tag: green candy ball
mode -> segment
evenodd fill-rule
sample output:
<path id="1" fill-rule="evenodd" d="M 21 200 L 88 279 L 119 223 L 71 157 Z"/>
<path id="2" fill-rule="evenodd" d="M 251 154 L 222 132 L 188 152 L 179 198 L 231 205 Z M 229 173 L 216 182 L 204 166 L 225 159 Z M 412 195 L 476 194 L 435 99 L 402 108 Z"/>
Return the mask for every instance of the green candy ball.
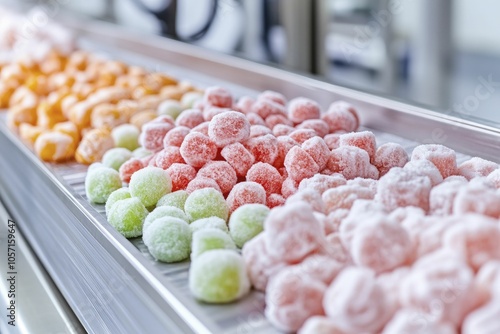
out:
<path id="1" fill-rule="evenodd" d="M 250 289 L 250 283 L 247 274 L 243 257 L 233 250 L 221 249 L 207 251 L 202 254 L 192 262 L 189 273 L 189 286 L 192 294 L 198 299 L 205 302 L 214 303 L 226 303 L 234 301 L 242 297 L 248 293 Z"/>
<path id="2" fill-rule="evenodd" d="M 245 204 L 236 209 L 231 215 L 229 222 L 229 232 L 235 243 L 238 247 L 242 248 L 245 243 L 263 231 L 263 224 L 270 211 L 270 210 L 267 206 L 260 204 Z"/>
<path id="3" fill-rule="evenodd" d="M 193 234 L 192 245 L 191 250 L 191 260 L 194 260 L 203 253 L 210 250 L 219 249 L 227 249 L 236 250 L 236 245 L 228 234 L 224 232 L 219 229 L 213 228 L 205 228 L 207 229 L 202 229 Z"/>
<path id="4" fill-rule="evenodd" d="M 111 225 L 126 238 L 131 238 L 141 236 L 143 223 L 148 214 L 147 210 L 138 198 L 131 198 L 118 201 L 112 205 L 109 211 L 108 220 Z"/>
<path id="5" fill-rule="evenodd" d="M 137 197 L 141 200 L 145 207 L 151 207 L 157 204 L 158 200 L 163 196 L 171 191 L 172 185 L 169 174 L 161 168 L 149 166 L 135 172 L 132 176 L 129 184 L 130 192 L 133 197 Z"/>
<path id="6" fill-rule="evenodd" d="M 157 219 L 165 217 L 173 217 L 181 219 L 188 223 L 189 223 L 189 219 L 183 211 L 178 208 L 170 206 L 160 206 L 155 208 L 152 212 L 149 213 L 145 220 L 143 227 L 143 232 Z"/>
<path id="7" fill-rule="evenodd" d="M 195 221 L 190 224 L 190 228 L 193 234 L 197 231 L 204 229 L 216 228 L 226 233 L 228 233 L 229 232 L 227 224 L 224 220 L 218 217 L 210 217 L 208 218 L 203 218 Z"/>
<path id="8" fill-rule="evenodd" d="M 164 217 L 155 220 L 150 224 L 148 228 L 144 230 L 143 240 L 149 251 L 156 260 L 168 263 L 182 261 L 188 258 L 191 250 L 191 232 L 187 223 L 181 219 L 172 217 Z"/>
<path id="9" fill-rule="evenodd" d="M 106 167 L 100 162 L 95 162 L 91 164 L 90 164 L 88 168 L 87 172 L 89 172 L 98 168 Z"/>
<path id="10" fill-rule="evenodd" d="M 139 147 L 132 152 L 132 156 L 135 158 L 140 159 L 147 157 L 153 154 L 152 152 L 142 147 Z"/>
<path id="11" fill-rule="evenodd" d="M 109 215 L 109 212 L 111 208 L 117 201 L 125 199 L 131 198 L 130 192 L 128 188 L 127 187 L 118 189 L 111 193 L 107 200 L 105 205 L 106 215 Z"/>
<path id="12" fill-rule="evenodd" d="M 184 94 L 183 95 L 180 102 L 183 109 L 188 109 L 192 108 L 195 103 L 203 98 L 203 93 L 199 92 L 191 91 L 193 92 L 188 92 Z"/>
<path id="13" fill-rule="evenodd" d="M 140 133 L 139 129 L 135 126 L 131 124 L 123 124 L 116 127 L 112 130 L 111 135 L 114 141 L 116 147 L 124 148 L 132 151 L 139 147 L 139 142 L 138 140 Z"/>
<path id="14" fill-rule="evenodd" d="M 117 147 L 118 148 L 113 148 L 109 150 L 103 155 L 102 162 L 103 165 L 114 169 L 118 171 L 121 166 L 121 165 L 131 158 L 132 158 L 132 154 L 128 149 Z"/>
<path id="15" fill-rule="evenodd" d="M 175 120 L 181 113 L 183 109 L 181 105 L 178 101 L 174 100 L 166 100 L 159 105 L 157 111 L 158 115 L 166 115 L 171 117 Z"/>
<path id="16" fill-rule="evenodd" d="M 157 205 L 158 206 L 173 206 L 179 208 L 180 210 L 184 210 L 184 206 L 187 198 L 188 198 L 189 194 L 184 190 L 179 190 L 165 195 L 158 200 Z"/>
<path id="17" fill-rule="evenodd" d="M 85 187 L 86 195 L 90 202 L 100 204 L 104 204 L 107 200 L 111 193 L 118 189 L 122 188 L 122 182 L 119 175 L 118 171 L 108 167 L 96 167 L 87 172 L 85 183 Z"/>
<path id="18" fill-rule="evenodd" d="M 196 190 L 189 195 L 185 203 L 184 209 L 186 213 L 190 218 L 193 221 L 204 218 L 215 216 L 227 221 L 229 211 L 228 206 L 222 194 L 218 191 L 212 188 L 204 188 Z"/>

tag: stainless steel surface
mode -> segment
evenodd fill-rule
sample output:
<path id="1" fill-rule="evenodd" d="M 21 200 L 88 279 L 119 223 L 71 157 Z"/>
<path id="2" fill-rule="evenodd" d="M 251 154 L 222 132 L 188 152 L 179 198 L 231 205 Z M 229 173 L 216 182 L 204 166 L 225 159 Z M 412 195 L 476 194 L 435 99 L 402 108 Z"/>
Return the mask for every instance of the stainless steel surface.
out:
<path id="1" fill-rule="evenodd" d="M 98 333 L 268 333 L 276 332 L 263 316 L 263 294 L 254 292 L 242 301 L 231 305 L 208 305 L 196 302 L 190 295 L 187 285 L 188 263 L 164 264 L 153 260 L 139 239 L 127 240 L 113 229 L 105 220 L 103 206 L 90 205 L 84 195 L 85 167 L 74 163 L 58 165 L 44 164 L 8 130 L 0 116 L 0 156 L 10 158 L 0 160 L 0 186 L 8 207 L 12 209 L 31 244 L 72 308 L 88 331 Z M 155 37 L 145 37 L 104 24 L 84 24 L 73 21 L 66 23 L 80 34 L 83 47 L 108 53 L 110 56 L 158 70 L 165 70 L 200 85 L 217 84 L 227 85 L 237 94 L 252 94 L 265 89 L 273 89 L 285 93 L 288 97 L 305 96 L 316 99 L 325 106 L 333 100 L 342 98 L 358 105 L 364 126 L 374 131 L 379 145 L 389 141 L 400 142 L 408 151 L 427 138 L 487 158 L 498 160 L 498 130 L 438 114 L 384 98 L 332 85 L 306 77 Z M 459 163 L 469 157 L 460 153 Z M 396 134 L 405 134 L 405 140 Z"/>
<path id="2" fill-rule="evenodd" d="M 3 311 L 0 323 L 0 333 L 19 334 L 81 334 L 85 333 L 84 329 L 30 248 L 15 221 L 9 221 L 15 218 L 10 216 L 3 205 L 0 197 L 0 244 L 1 252 L 0 267 L 2 271 L 0 286 L 0 307 Z M 10 313 L 9 308 L 13 309 L 12 317 L 6 317 L 5 310 Z M 8 255 L 13 258 L 8 260 Z"/>

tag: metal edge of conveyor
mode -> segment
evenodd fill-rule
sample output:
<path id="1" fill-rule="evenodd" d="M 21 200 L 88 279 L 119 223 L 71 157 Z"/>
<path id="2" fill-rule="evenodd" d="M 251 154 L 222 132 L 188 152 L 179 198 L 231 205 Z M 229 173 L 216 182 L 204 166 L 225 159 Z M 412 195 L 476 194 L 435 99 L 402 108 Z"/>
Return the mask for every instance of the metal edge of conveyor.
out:
<path id="1" fill-rule="evenodd" d="M 61 181 L 0 121 L 0 171 L 0 187 L 5 205 L 15 217 L 26 238 L 63 295 L 87 331 L 93 333 L 149 333 L 158 332 L 185 333 L 211 333 L 210 327 L 211 321 L 202 314 L 194 314 L 177 298 L 167 282 L 160 282 L 161 275 L 156 275 L 152 267 L 134 246 L 105 222 L 105 218 L 98 220 L 89 213 L 90 205 L 83 200 L 79 200 L 64 187 Z"/>
<path id="2" fill-rule="evenodd" d="M 42 333 L 47 334 L 84 333 L 84 329 L 58 289 L 35 255 L 16 224 L 16 219 L 8 213 L 0 197 L 0 245 L 2 249 L 0 263 L 5 276 L 0 283 L 0 305 L 3 310 L 14 310 L 8 313 L 9 317 L 4 317 L 0 323 L 0 332 L 15 334 L 31 334 Z"/>
<path id="3" fill-rule="evenodd" d="M 304 74 L 296 73 L 258 63 L 157 36 L 146 35 L 102 21 L 86 21 L 61 17 L 63 24 L 82 36 L 101 43 L 103 47 L 107 46 L 134 52 L 194 71 L 199 71 L 216 79 L 237 83 L 254 90 L 261 91 L 269 89 L 279 91 L 288 97 L 305 96 L 316 100 L 325 107 L 337 98 L 356 104 L 364 126 L 378 130 L 392 133 L 408 139 L 424 143 L 436 143 L 445 145 L 467 154 L 476 155 L 480 152 L 483 158 L 499 162 L 498 149 L 500 142 L 500 129 L 453 116 L 443 112 L 437 112 L 421 106 L 407 104 L 390 98 L 335 85 Z"/>

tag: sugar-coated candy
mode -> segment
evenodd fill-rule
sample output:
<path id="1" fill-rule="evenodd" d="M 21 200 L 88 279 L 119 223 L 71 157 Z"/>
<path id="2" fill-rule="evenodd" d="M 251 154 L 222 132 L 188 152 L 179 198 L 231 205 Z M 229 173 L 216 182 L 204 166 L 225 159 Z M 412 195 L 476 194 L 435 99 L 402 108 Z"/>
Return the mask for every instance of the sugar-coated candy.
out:
<path id="1" fill-rule="evenodd" d="M 230 212 L 234 212 L 238 208 L 246 204 L 266 204 L 266 192 L 262 185 L 256 182 L 249 181 L 245 182 L 241 182 L 235 185 L 227 197 L 227 203 L 229 207 Z"/>
<path id="2" fill-rule="evenodd" d="M 295 130 L 289 134 L 289 137 L 296 141 L 299 145 L 303 143 L 307 140 L 316 136 L 317 136 L 317 134 L 314 130 L 310 129 L 299 129 Z"/>
<path id="3" fill-rule="evenodd" d="M 144 231 L 143 236 L 143 240 L 149 251 L 156 260 L 169 263 L 182 261 L 188 258 L 190 254 L 192 236 L 188 223 L 181 219 L 173 217 L 165 217 L 154 220 Z"/>
<path id="4" fill-rule="evenodd" d="M 462 220 L 460 216 L 451 216 L 447 217 L 426 217 L 403 221 L 403 225 L 410 234 L 416 245 L 418 258 L 424 255 L 429 254 L 441 248 L 442 248 L 443 236 L 450 227 Z M 412 223 L 417 226 L 411 226 Z"/>
<path id="5" fill-rule="evenodd" d="M 107 218 L 109 223 L 120 233 L 127 238 L 132 238 L 141 236 L 143 223 L 148 213 L 147 210 L 138 198 L 129 198 L 116 201 L 110 208 Z"/>
<path id="6" fill-rule="evenodd" d="M 286 111 L 284 106 L 269 99 L 263 98 L 259 98 L 252 106 L 252 112 L 258 114 L 262 119 L 266 119 L 268 116 L 278 114 L 286 115 Z"/>
<path id="7" fill-rule="evenodd" d="M 287 177 L 283 182 L 281 190 L 281 193 L 285 199 L 297 192 L 299 184 L 299 182 L 289 177 Z"/>
<path id="8" fill-rule="evenodd" d="M 85 164 L 90 164 L 94 162 L 100 161 L 105 152 L 110 149 L 114 147 L 114 142 L 108 129 L 104 128 L 105 129 L 93 129 L 87 132 L 83 137 L 75 153 L 75 158 L 77 162 Z M 36 142 L 35 145 L 36 148 Z"/>
<path id="9" fill-rule="evenodd" d="M 203 166 L 198 172 L 197 177 L 203 177 L 212 179 L 217 182 L 221 190 L 224 195 L 228 194 L 237 182 L 237 175 L 235 171 L 228 162 L 224 161 L 212 161 Z"/>
<path id="10" fill-rule="evenodd" d="M 246 116 L 248 120 L 251 125 L 261 125 L 266 126 L 264 119 L 257 114 L 253 112 L 250 112 L 246 114 Z"/>
<path id="11" fill-rule="evenodd" d="M 485 177 L 500 167 L 496 163 L 478 157 L 474 157 L 464 162 L 458 166 L 458 173 L 463 176 L 470 180 L 476 177 Z"/>
<path id="12" fill-rule="evenodd" d="M 500 260 L 500 249 L 498 246 L 500 242 L 500 229 L 496 220 L 479 215 L 473 215 L 462 223 L 458 223 L 448 228 L 443 237 L 443 246 L 459 254 L 463 255 L 470 267 L 476 271 L 489 261 L 494 260 Z"/>
<path id="13" fill-rule="evenodd" d="M 391 168 L 396 167 L 404 167 L 408 163 L 409 159 L 408 155 L 404 149 L 400 144 L 394 143 L 387 143 L 378 147 L 375 153 L 374 164 L 380 172 L 380 176 L 385 175 Z"/>
<path id="14" fill-rule="evenodd" d="M 302 143 L 301 147 L 311 156 L 318 166 L 320 171 L 325 168 L 329 160 L 330 150 L 322 138 L 316 136 L 309 139 Z"/>
<path id="15" fill-rule="evenodd" d="M 498 298 L 500 293 L 499 287 L 500 281 L 500 260 L 491 260 L 484 264 L 479 270 L 476 275 L 475 280 L 475 290 L 478 304 L 483 304 L 487 302 L 493 298 Z"/>
<path id="16" fill-rule="evenodd" d="M 229 163 L 236 173 L 238 177 L 244 177 L 247 173 L 250 168 L 253 164 L 255 159 L 251 153 L 240 143 L 234 143 L 224 147 L 221 151 L 221 156 Z"/>
<path id="17" fill-rule="evenodd" d="M 322 223 L 325 235 L 329 235 L 333 233 L 337 233 L 342 222 L 348 215 L 349 214 L 349 210 L 345 209 L 338 209 L 329 213 L 324 219 Z"/>
<path id="18" fill-rule="evenodd" d="M 270 128 L 266 126 L 260 125 L 252 125 L 250 128 L 250 133 L 249 138 L 253 138 L 263 136 L 268 134 L 272 134 L 272 132 Z"/>
<path id="19" fill-rule="evenodd" d="M 209 122 L 204 122 L 202 123 L 201 123 L 195 127 L 191 129 L 191 132 L 197 132 L 201 133 L 206 136 L 208 136 L 208 132 Z"/>
<path id="20" fill-rule="evenodd" d="M 396 223 L 386 219 L 369 219 L 362 224 L 362 227 L 355 230 L 350 249 L 354 263 L 360 266 L 368 267 L 376 272 L 377 274 L 395 269 L 395 268 L 404 264 L 408 259 L 412 250 L 410 239 L 405 229 Z"/>
<path id="21" fill-rule="evenodd" d="M 326 113 L 321 114 L 321 119 L 327 123 L 329 127 L 330 133 L 341 131 L 350 132 L 357 130 L 359 124 L 359 120 L 356 111 L 353 106 L 343 101 L 338 101 L 331 104 Z"/>
<path id="22" fill-rule="evenodd" d="M 327 290 L 323 300 L 323 304 L 326 314 L 339 328 L 347 333 L 372 333 L 380 331 L 392 315 L 392 308 L 383 290 L 376 280 L 374 272 L 366 268 L 356 267 L 348 267 L 341 272 Z"/>
<path id="23" fill-rule="evenodd" d="M 109 214 L 111 208 L 117 201 L 125 199 L 131 198 L 130 192 L 128 188 L 124 187 L 126 188 L 121 188 L 114 191 L 109 195 L 107 201 L 106 199 L 105 207 L 106 215 L 110 215 Z"/>
<path id="24" fill-rule="evenodd" d="M 170 166 L 166 170 L 170 177 L 172 182 L 172 191 L 176 191 L 186 189 L 189 183 L 195 178 L 197 174 L 195 169 L 191 166 L 186 164 L 180 163 L 174 163 Z"/>
<path id="25" fill-rule="evenodd" d="M 364 150 L 354 146 L 342 146 L 332 151 L 327 166 L 329 170 L 342 174 L 347 179 L 353 179 L 358 177 L 378 179 L 379 173 L 376 167 L 370 164 L 370 158 L 367 152 Z"/>
<path id="26" fill-rule="evenodd" d="M 309 119 L 299 124 L 296 128 L 299 129 L 309 129 L 315 131 L 315 132 L 318 136 L 322 138 L 328 135 L 329 133 L 329 128 L 328 124 L 324 121 L 320 119 Z"/>
<path id="27" fill-rule="evenodd" d="M 236 246 L 234 242 L 231 237 L 225 232 L 219 229 L 215 228 L 205 228 L 199 230 L 194 233 L 192 239 L 191 256 L 191 260 L 194 261 L 202 254 L 208 251 L 218 249 L 223 249 L 236 250 Z"/>
<path id="28" fill-rule="evenodd" d="M 122 164 L 129 160 L 131 157 L 132 159 L 132 153 L 127 149 L 119 147 L 117 147 L 109 150 L 103 155 L 102 162 L 103 165 L 112 168 L 118 171 Z"/>
<path id="29" fill-rule="evenodd" d="M 387 323 L 382 332 L 382 334 L 400 334 L 404 333 L 419 334 L 457 334 L 457 331 L 453 325 L 449 323 L 443 323 L 436 320 L 433 316 L 418 310 L 409 308 L 404 308 L 396 312 L 391 320 Z"/>
<path id="30" fill-rule="evenodd" d="M 303 179 L 300 183 L 298 189 L 299 190 L 312 189 L 322 194 L 327 190 L 333 188 L 346 184 L 346 180 L 341 174 L 325 175 L 320 174 L 316 174 L 310 178 Z"/>
<path id="31" fill-rule="evenodd" d="M 216 86 L 206 88 L 203 98 L 205 104 L 219 107 L 228 108 L 232 107 L 233 103 L 233 98 L 230 92 L 224 88 Z"/>
<path id="32" fill-rule="evenodd" d="M 235 243 L 238 247 L 242 248 L 244 244 L 263 231 L 263 223 L 270 211 L 268 207 L 262 204 L 245 204 L 237 208 L 231 215 L 229 222 L 229 232 Z"/>
<path id="33" fill-rule="evenodd" d="M 376 146 L 376 139 L 374 134 L 370 131 L 364 131 L 360 132 L 353 132 L 340 135 L 339 140 L 339 147 L 346 146 L 354 146 L 364 150 L 367 152 L 372 162 L 375 156 Z"/>
<path id="34" fill-rule="evenodd" d="M 287 100 L 284 95 L 275 91 L 267 90 L 259 94 L 258 98 L 263 99 L 263 98 L 271 100 L 279 104 L 284 106 L 287 104 Z"/>
<path id="35" fill-rule="evenodd" d="M 278 170 L 274 167 L 268 163 L 258 162 L 251 167 L 248 171 L 245 180 L 258 183 L 263 186 L 265 190 L 267 195 L 269 195 L 272 193 L 279 193 L 281 189 L 282 181 L 283 183 L 282 177 Z"/>
<path id="36" fill-rule="evenodd" d="M 91 202 L 100 204 L 104 204 L 112 192 L 122 187 L 121 179 L 118 172 L 112 168 L 106 167 L 100 167 L 94 169 L 87 173 L 85 180 L 85 189 L 87 198 Z"/>
<path id="37" fill-rule="evenodd" d="M 189 164 L 194 167 L 202 167 L 206 163 L 212 160 L 216 157 L 217 153 L 217 147 L 215 143 L 207 136 L 201 133 L 197 132 L 191 132 L 185 137 L 183 142 L 180 148 L 180 152 L 185 161 Z"/>
<path id="38" fill-rule="evenodd" d="M 277 138 L 270 134 L 268 134 L 263 136 L 251 138 L 247 140 L 244 144 L 245 146 L 255 158 L 255 161 L 273 164 L 278 154 L 278 143 Z"/>
<path id="39" fill-rule="evenodd" d="M 209 178 L 201 177 L 196 177 L 192 180 L 191 180 L 186 188 L 186 192 L 190 194 L 195 191 L 199 189 L 210 188 L 212 188 L 222 193 L 220 188 L 215 180 Z"/>
<path id="40" fill-rule="evenodd" d="M 114 141 L 116 147 L 122 147 L 132 151 L 139 147 L 138 139 L 140 134 L 140 132 L 138 128 L 131 124 L 123 124 L 116 127 L 112 130 L 111 135 Z"/>
<path id="41" fill-rule="evenodd" d="M 293 266 L 300 272 L 315 280 L 321 281 L 328 286 L 332 283 L 339 273 L 346 267 L 345 263 L 337 261 L 337 260 L 327 255 L 318 254 L 316 255 L 312 255 L 308 257 L 302 262 L 300 264 Z"/>
<path id="42" fill-rule="evenodd" d="M 267 251 L 274 257 L 290 263 L 296 263 L 301 261 L 308 255 L 319 248 L 324 239 L 323 231 L 321 226 L 314 216 L 312 210 L 307 204 L 299 202 L 273 209 L 268 216 L 264 224 L 265 228 L 265 238 Z"/>
<path id="43" fill-rule="evenodd" d="M 190 223 L 190 228 L 193 234 L 198 231 L 204 229 L 218 229 L 226 233 L 228 233 L 229 232 L 228 227 L 226 221 L 218 217 L 212 216 L 214 217 L 211 217 L 199 219 L 195 221 Z"/>
<path id="44" fill-rule="evenodd" d="M 488 303 L 475 310 L 466 317 L 462 325 L 461 333 L 466 334 L 474 334 L 478 333 L 491 334 L 500 333 L 500 323 L 499 319 L 500 315 L 500 303 L 498 298 L 495 298 Z"/>
<path id="45" fill-rule="evenodd" d="M 128 183 L 129 183 L 132 176 L 135 172 L 145 167 L 144 163 L 139 159 L 133 158 L 125 162 L 120 166 L 119 171 L 120 178 L 123 182 Z"/>
<path id="46" fill-rule="evenodd" d="M 323 296 L 327 287 L 323 282 L 306 277 L 296 267 L 289 267 L 284 269 L 271 278 L 266 291 L 266 307 L 265 314 L 269 321 L 277 328 L 284 331 L 297 331 L 310 316 L 321 315 L 324 313 L 322 303 Z"/>
<path id="47" fill-rule="evenodd" d="M 273 165 L 277 168 L 279 168 L 284 167 L 284 163 L 286 156 L 291 148 L 298 145 L 298 143 L 294 140 L 288 136 L 278 136 L 277 139 L 278 150 L 276 159 L 274 161 Z"/>
<path id="48" fill-rule="evenodd" d="M 427 176 L 431 182 L 432 186 L 435 186 L 439 184 L 444 180 L 439 170 L 431 161 L 424 159 L 421 160 L 410 160 L 404 167 L 404 169 L 411 171 L 413 174 L 421 176 Z"/>
<path id="49" fill-rule="evenodd" d="M 166 170 L 174 163 L 184 164 L 185 162 L 180 152 L 179 147 L 173 146 L 168 146 L 157 153 L 154 159 L 154 166 L 159 167 Z"/>
<path id="50" fill-rule="evenodd" d="M 159 199 L 166 194 L 171 192 L 172 184 L 170 177 L 166 171 L 157 167 L 145 167 L 132 175 L 129 185 L 131 195 L 140 199 L 144 206 L 149 207 L 156 205 Z"/>
<path id="51" fill-rule="evenodd" d="M 182 126 L 176 126 L 176 127 L 168 132 L 165 136 L 163 140 L 163 147 L 166 148 L 170 146 L 175 146 L 180 147 L 185 137 L 189 134 L 190 130 L 188 127 Z"/>
<path id="52" fill-rule="evenodd" d="M 202 218 L 206 218 L 214 216 L 218 217 L 227 221 L 229 210 L 224 198 L 220 192 L 212 188 L 206 188 L 193 191 L 186 200 L 184 208 L 186 213 L 192 222 Z"/>
<path id="53" fill-rule="evenodd" d="M 442 145 L 434 144 L 430 144 L 426 145 L 419 145 L 413 150 L 411 160 L 428 160 L 436 166 L 440 172 L 443 178 L 446 178 L 457 173 L 457 169 L 456 156 L 455 151 L 449 148 Z"/>
<path id="54" fill-rule="evenodd" d="M 289 126 L 293 126 L 293 122 L 290 121 L 285 115 L 279 114 L 274 114 L 276 115 L 271 115 L 266 118 L 265 120 L 266 126 L 270 129 L 274 129 L 275 126 L 280 124 Z"/>
<path id="55" fill-rule="evenodd" d="M 324 202 L 325 206 L 326 213 L 332 212 L 338 209 L 350 209 L 355 201 L 359 199 L 373 199 L 373 193 L 368 189 L 363 187 L 351 185 L 340 185 L 337 187 L 326 190 L 322 195 L 322 198 Z"/>
<path id="56" fill-rule="evenodd" d="M 157 203 L 157 207 L 160 206 L 171 206 L 176 207 L 182 210 L 184 210 L 184 205 L 187 198 L 189 194 L 184 190 L 178 190 L 171 193 L 169 193 L 163 196 L 159 199 Z"/>
<path id="57" fill-rule="evenodd" d="M 332 150 L 339 148 L 340 144 L 339 145 L 340 137 L 341 133 L 332 133 L 334 134 L 329 134 L 325 136 L 324 137 L 325 142 L 331 151 Z"/>
<path id="58" fill-rule="evenodd" d="M 204 120 L 203 114 L 200 110 L 196 109 L 188 109 L 184 111 L 176 118 L 175 122 L 176 126 L 184 126 L 191 129 L 206 121 Z"/>
<path id="59" fill-rule="evenodd" d="M 400 301 L 404 307 L 408 307 L 413 308 L 431 315 L 439 321 L 446 321 L 458 326 L 463 319 L 464 315 L 473 307 L 473 282 L 474 274 L 460 255 L 454 253 L 448 250 L 439 250 L 420 258 L 412 267 L 410 273 L 405 279 L 402 284 L 400 292 Z"/>
<path id="60" fill-rule="evenodd" d="M 141 159 L 146 157 L 154 155 L 152 154 L 154 153 L 142 147 L 139 147 L 133 151 L 132 154 L 134 158 L 136 158 Z"/>
<path id="61" fill-rule="evenodd" d="M 35 142 L 38 137 L 45 129 L 40 126 L 33 125 L 26 123 L 22 123 L 19 127 L 19 135 L 23 141 L 24 141 L 32 145 L 34 145 Z"/>
<path id="62" fill-rule="evenodd" d="M 183 94 L 181 99 L 180 102 L 183 109 L 188 109 L 193 108 L 196 103 L 203 99 L 203 94 L 199 92 L 195 91 L 190 91 Z M 202 101 L 205 102 L 205 100 Z"/>
<path id="63" fill-rule="evenodd" d="M 252 107 L 256 100 L 248 96 L 243 96 L 239 98 L 235 106 L 233 107 L 237 108 L 235 109 L 245 114 L 249 113 L 251 111 Z"/>
<path id="64" fill-rule="evenodd" d="M 468 181 L 453 180 L 444 182 L 436 186 L 431 189 L 429 201 L 430 203 L 430 213 L 434 215 L 444 216 L 447 215 L 451 215 L 453 210 L 453 204 L 456 196 L 459 191 Z"/>
<path id="65" fill-rule="evenodd" d="M 396 308 L 400 308 L 399 297 L 401 286 L 402 281 L 409 275 L 410 271 L 410 266 L 401 266 L 389 272 L 383 273 L 377 276 L 377 281 L 384 291 L 389 302 Z"/>
<path id="66" fill-rule="evenodd" d="M 250 283 L 246 271 L 245 263 L 241 255 L 233 250 L 220 249 L 205 252 L 198 257 L 191 265 L 189 273 L 189 285 L 191 292 L 196 299 L 206 302 L 213 303 L 226 303 L 234 301 L 241 298 L 250 292 Z"/>
<path id="67" fill-rule="evenodd" d="M 285 199 L 282 195 L 278 194 L 270 194 L 266 199 L 266 206 L 270 208 L 274 208 L 275 207 L 284 205 L 286 200 Z"/>
<path id="68" fill-rule="evenodd" d="M 495 188 L 500 189 L 500 169 L 497 169 L 490 173 L 487 177 L 487 179 Z"/>
<path id="69" fill-rule="evenodd" d="M 346 334 L 339 329 L 336 325 L 330 318 L 323 316 L 313 316 L 308 318 L 304 324 L 297 333 L 300 334 Z"/>
<path id="70" fill-rule="evenodd" d="M 288 152 L 285 159 L 284 164 L 288 173 L 289 177 L 298 182 L 306 178 L 312 177 L 315 174 L 319 172 L 319 167 L 312 157 L 303 149 L 297 146 L 293 146 Z"/>
<path id="71" fill-rule="evenodd" d="M 48 131 L 40 134 L 37 138 L 34 143 L 34 147 L 35 151 L 40 158 L 45 161 L 50 161 L 57 162 L 64 161 L 70 159 L 73 155 L 75 151 L 75 144 L 71 136 L 66 134 L 54 131 Z M 95 160 L 91 161 L 94 162 Z"/>
<path id="72" fill-rule="evenodd" d="M 320 107 L 318 103 L 310 99 L 302 97 L 291 99 L 288 105 L 288 116 L 290 120 L 297 124 L 307 120 L 314 119 L 319 119 L 321 112 Z"/>
<path id="73" fill-rule="evenodd" d="M 324 213 L 326 212 L 324 201 L 323 203 L 322 197 L 320 193 L 312 189 L 304 189 L 306 190 L 301 190 L 292 195 L 285 200 L 287 204 L 299 202 L 308 203 L 315 212 Z"/>
<path id="74" fill-rule="evenodd" d="M 242 253 L 247 269 L 248 274 L 252 285 L 256 290 L 265 291 L 270 277 L 272 276 L 287 266 L 287 263 L 276 258 L 270 255 L 267 249 L 265 240 L 264 233 L 261 233 L 243 245 Z"/>
<path id="75" fill-rule="evenodd" d="M 228 111 L 231 111 L 231 109 L 227 108 L 223 108 L 211 106 L 208 106 L 203 109 L 203 116 L 205 121 L 210 122 L 215 116 Z"/>
<path id="76" fill-rule="evenodd" d="M 429 209 L 429 196 L 431 188 L 431 182 L 427 176 L 418 176 L 407 170 L 397 167 L 393 168 L 379 180 L 377 191 L 376 199 L 385 205 L 388 210 L 394 210 L 399 207 L 410 206 L 414 206 L 419 207 L 426 211 Z"/>
<path id="77" fill-rule="evenodd" d="M 272 132 L 274 136 L 278 137 L 281 136 L 287 136 L 292 132 L 296 129 L 295 128 L 291 126 L 283 124 L 277 124 L 272 128 Z"/>
<path id="78" fill-rule="evenodd" d="M 498 219 L 500 216 L 500 206 L 497 204 L 500 203 L 500 193 L 496 191 L 496 189 L 489 184 L 485 178 L 476 178 L 467 184 L 461 187 L 455 197 L 453 205 L 453 214 L 462 215 L 469 212 L 474 213 L 478 213 Z"/>
<path id="79" fill-rule="evenodd" d="M 158 206 L 146 216 L 143 226 L 143 232 L 157 219 L 165 217 L 171 217 L 178 218 L 188 223 L 190 222 L 186 214 L 180 209 L 176 207 L 172 206 Z"/>
<path id="80" fill-rule="evenodd" d="M 161 150 L 163 147 L 163 140 L 165 136 L 175 126 L 170 122 L 158 121 L 158 118 L 147 123 L 142 126 L 142 131 L 139 140 L 140 144 L 145 148 L 154 152 Z M 163 116 L 164 118 L 169 117 L 167 116 Z"/>
<path id="81" fill-rule="evenodd" d="M 182 110 L 183 110 L 181 104 L 176 100 L 170 99 L 164 101 L 160 103 L 157 109 L 157 114 L 160 115 L 164 115 L 169 116 L 174 120 L 181 114 Z"/>

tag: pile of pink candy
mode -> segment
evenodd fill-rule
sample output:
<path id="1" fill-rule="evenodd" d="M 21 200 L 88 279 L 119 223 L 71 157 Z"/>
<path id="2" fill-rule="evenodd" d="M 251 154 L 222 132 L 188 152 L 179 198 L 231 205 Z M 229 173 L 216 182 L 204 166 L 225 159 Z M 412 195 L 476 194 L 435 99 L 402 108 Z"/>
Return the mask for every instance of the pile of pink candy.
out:
<path id="1" fill-rule="evenodd" d="M 332 175 L 316 175 L 300 183 L 298 192 L 288 198 L 284 206 L 273 209 L 264 224 L 264 231 L 244 246 L 243 254 L 253 287 L 266 293 L 266 317 L 279 329 L 307 334 L 330 333 L 338 334 L 371 333 L 397 334 L 402 333 L 468 333 L 500 333 L 500 170 L 496 163 L 474 157 L 457 167 L 455 151 L 440 145 L 421 145 L 414 149 L 410 159 L 397 144 L 384 144 L 375 151 L 375 141 L 362 134 L 365 139 L 345 145 L 345 139 L 356 135 L 341 135 L 340 146 L 329 155 L 329 166 L 336 164 L 350 167 Z M 405 165 L 388 169 L 380 168 L 380 180 L 366 178 L 370 160 L 376 165 L 382 156 L 386 166 Z M 339 150 L 358 152 L 354 147 L 363 148 L 364 154 L 338 154 Z"/>
<path id="2" fill-rule="evenodd" d="M 286 98 L 277 92 L 265 91 L 254 100 L 245 96 L 235 103 L 229 91 L 219 87 L 211 87 L 206 90 L 202 101 L 195 104 L 194 108 L 183 111 L 175 121 L 169 116 L 161 116 L 143 126 L 140 140 L 142 147 L 155 153 L 142 159 L 132 159 L 121 165 L 120 174 L 122 181 L 128 183 L 133 173 L 149 165 L 164 168 L 172 179 L 172 191 L 185 190 L 190 193 L 197 189 L 208 187 L 214 188 L 226 196 L 231 212 L 243 204 L 258 203 L 273 207 L 285 204 L 285 199 L 297 191 L 300 181 L 319 173 L 328 174 L 339 172 L 349 175 L 378 178 L 379 173 L 364 149 L 349 145 L 359 145 L 375 139 L 371 132 L 344 134 L 356 130 L 359 125 L 357 113 L 350 104 L 343 102 L 334 102 L 324 115 L 316 102 L 305 98 L 296 98 L 287 103 Z M 378 163 L 384 166 L 392 165 L 391 157 L 380 156 Z M 359 161 L 355 167 L 344 161 L 349 156 Z M 338 159 L 330 159 L 330 151 L 342 146 L 333 152 Z"/>

